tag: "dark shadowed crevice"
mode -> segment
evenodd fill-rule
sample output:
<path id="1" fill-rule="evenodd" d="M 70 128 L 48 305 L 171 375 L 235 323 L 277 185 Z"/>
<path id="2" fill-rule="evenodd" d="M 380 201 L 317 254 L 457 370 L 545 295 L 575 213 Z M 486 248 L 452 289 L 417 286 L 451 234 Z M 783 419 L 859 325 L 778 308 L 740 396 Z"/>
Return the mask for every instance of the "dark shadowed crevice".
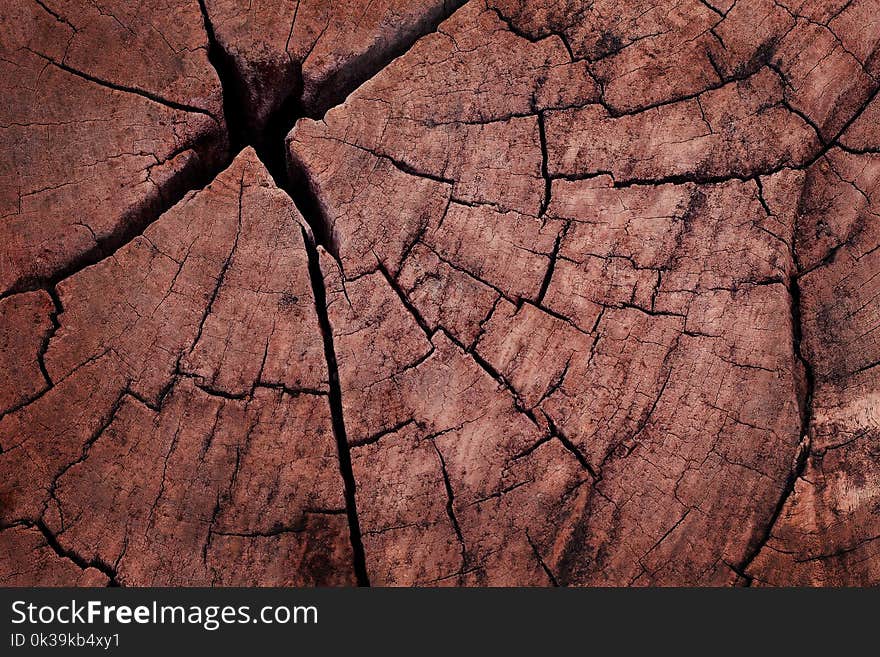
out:
<path id="1" fill-rule="evenodd" d="M 466 3 L 467 0 L 447 0 L 434 12 L 427 15 L 407 30 L 400 30 L 390 39 L 379 42 L 362 54 L 349 61 L 334 74 L 313 90 L 305 89 L 303 103 L 308 108 L 305 115 L 311 118 L 320 118 L 330 109 L 340 104 L 356 89 L 389 65 L 394 60 L 409 51 L 419 39 L 438 30 L 440 24 Z"/>
<path id="2" fill-rule="evenodd" d="M 799 405 L 801 428 L 800 434 L 802 439 L 808 440 L 810 424 L 812 417 L 812 406 L 816 380 L 813 366 L 803 353 L 803 326 L 800 283 L 798 275 L 793 275 L 790 280 L 789 287 L 791 307 L 792 329 L 793 346 L 795 355 L 802 368 L 804 380 L 802 390 L 799 399 Z"/>
<path id="3" fill-rule="evenodd" d="M 355 574 L 359 586 L 369 586 L 365 555 L 356 504 L 356 484 L 353 472 L 351 457 L 351 448 L 348 442 L 344 419 L 338 368 L 335 352 L 332 329 L 327 311 L 325 284 L 320 268 L 319 253 L 315 244 L 308 233 L 303 228 L 303 237 L 308 255 L 308 264 L 319 325 L 323 341 L 329 384 L 329 401 L 333 431 L 336 439 L 340 472 L 343 480 L 346 509 L 350 532 Z"/>
<path id="4" fill-rule="evenodd" d="M 109 587 L 116 587 L 120 586 L 115 569 L 108 564 L 99 559 L 87 560 L 75 552 L 64 548 L 59 542 L 57 538 L 42 521 L 33 523 L 33 526 L 40 531 L 46 541 L 47 545 L 60 557 L 68 560 L 72 562 L 82 570 L 92 568 L 99 571 L 107 577 Z"/>
<path id="5" fill-rule="evenodd" d="M 537 113 L 537 122 L 542 159 L 541 164 L 541 174 L 544 181 L 544 190 L 541 202 L 538 216 L 543 219 L 550 204 L 552 199 L 552 180 L 549 172 L 548 163 L 549 159 L 544 112 Z"/>
<path id="6" fill-rule="evenodd" d="M 803 474 L 809 458 L 811 445 L 810 426 L 812 419 L 812 408 L 815 386 L 815 372 L 811 364 L 802 351 L 803 327 L 801 312 L 801 292 L 798 274 L 793 274 L 790 279 L 788 288 L 790 296 L 792 340 L 795 357 L 801 369 L 803 378 L 798 397 L 800 420 L 799 440 L 789 473 L 785 481 L 779 498 L 770 517 L 739 567 L 732 569 L 745 580 L 745 586 L 751 586 L 754 577 L 746 571 L 771 538 L 773 529 L 795 488 L 797 481 Z"/>
<path id="7" fill-rule="evenodd" d="M 245 97 L 244 90 L 239 77 L 236 73 L 233 60 L 217 41 L 204 0 L 198 0 L 208 44 L 207 56 L 210 64 L 215 70 L 221 87 L 223 110 L 227 131 L 230 153 L 237 153 L 247 144 L 246 111 L 241 99 Z"/>
<path id="8" fill-rule="evenodd" d="M 550 286 L 557 262 L 562 243 L 570 225 L 567 221 L 556 236 L 552 251 L 549 255 L 549 262 L 537 296 L 535 298 L 535 305 L 542 306 L 547 292 Z"/>
<path id="9" fill-rule="evenodd" d="M 285 138 L 298 120 L 306 115 L 299 98 L 300 85 L 296 83 L 284 102 L 269 117 L 262 128 L 254 116 L 250 116 L 246 103 L 247 89 L 233 59 L 218 41 L 204 0 L 199 1 L 208 42 L 208 58 L 219 79 L 223 95 L 223 106 L 227 129 L 230 155 L 217 172 L 228 166 L 234 157 L 245 148 L 252 147 L 278 187 L 290 196 L 310 227 L 316 242 L 335 255 L 335 250 L 331 248 L 327 223 L 305 177 L 297 166 L 290 166 Z"/>
<path id="10" fill-rule="evenodd" d="M 305 177 L 301 175 L 298 168 L 289 165 L 285 138 L 295 124 L 304 114 L 297 95 L 293 94 L 270 116 L 264 127 L 256 129 L 253 117 L 249 116 L 244 100 L 246 91 L 231 58 L 216 39 L 204 2 L 200 0 L 209 46 L 209 61 L 215 68 L 223 90 L 223 103 L 230 143 L 230 155 L 216 173 L 228 166 L 237 154 L 247 147 L 252 147 L 272 178 L 276 186 L 288 194 L 310 227 L 316 242 L 331 251 L 326 222 Z"/>
<path id="11" fill-rule="evenodd" d="M 332 225 L 324 211 L 308 175 L 303 167 L 291 159 L 287 145 L 286 137 L 290 129 L 286 126 L 274 124 L 271 120 L 267 126 L 267 130 L 274 130 L 271 138 L 254 145 L 257 155 L 266 167 L 277 186 L 288 194 L 311 230 L 311 238 L 338 260 L 338 248 L 333 238 Z"/>
<path id="12" fill-rule="evenodd" d="M 109 257 L 144 233 L 148 227 L 166 212 L 179 203 L 190 192 L 203 189 L 228 165 L 227 149 L 224 135 L 220 130 L 203 135 L 201 139 L 187 145 L 168 155 L 163 164 L 187 151 L 192 151 L 192 157 L 166 182 L 142 202 L 125 212 L 113 230 L 105 236 L 96 238 L 94 246 L 72 258 L 65 264 L 55 269 L 51 275 L 37 275 L 23 276 L 10 286 L 8 290 L 0 295 L 0 299 L 23 292 L 38 290 L 46 290 L 51 294 L 58 283 Z"/>
<path id="13" fill-rule="evenodd" d="M 223 92 L 223 105 L 229 138 L 231 159 L 245 147 L 253 147 L 278 187 L 289 194 L 309 225 L 315 241 L 337 258 L 338 252 L 332 237 L 332 231 L 306 173 L 299 164 L 290 160 L 286 137 L 301 118 L 321 119 L 332 108 L 344 102 L 350 93 L 374 77 L 397 58 L 407 52 L 419 39 L 438 30 L 440 24 L 464 4 L 466 0 L 450 0 L 409 28 L 400 30 L 392 39 L 382 40 L 362 54 L 350 60 L 333 75 L 318 85 L 305 89 L 301 66 L 283 84 L 288 87 L 283 95 L 284 100 L 263 119 L 247 107 L 248 92 L 247 85 L 233 58 L 224 48 L 217 38 L 204 0 L 199 1 L 209 45 L 208 60 L 216 70 Z"/>
<path id="14" fill-rule="evenodd" d="M 39 368 L 48 386 L 52 387 L 54 384 L 45 364 L 45 357 L 51 341 L 60 326 L 59 316 L 65 311 L 56 290 L 53 288 L 47 291 L 54 307 L 49 316 L 51 323 L 49 330 L 45 334 L 38 353 L 37 358 Z"/>

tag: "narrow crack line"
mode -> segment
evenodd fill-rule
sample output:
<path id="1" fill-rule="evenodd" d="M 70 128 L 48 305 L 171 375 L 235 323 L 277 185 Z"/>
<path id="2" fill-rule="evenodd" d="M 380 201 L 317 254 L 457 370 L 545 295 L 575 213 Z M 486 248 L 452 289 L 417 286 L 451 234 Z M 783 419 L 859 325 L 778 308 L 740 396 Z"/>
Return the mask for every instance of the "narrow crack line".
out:
<path id="1" fill-rule="evenodd" d="M 50 389 L 54 387 L 54 383 L 48 371 L 45 361 L 45 357 L 47 353 L 52 339 L 61 326 L 59 317 L 64 311 L 56 289 L 52 288 L 46 291 L 52 302 L 53 308 L 49 315 L 51 325 L 46 332 L 40 345 L 36 358 L 39 369 L 45 381 L 46 385 L 44 389 L 40 391 L 39 395 L 41 396 Z M 1 420 L 3 415 L 0 415 Z"/>
<path id="2" fill-rule="evenodd" d="M 287 53 L 288 59 L 292 64 L 294 60 L 290 52 L 290 42 L 292 38 L 298 15 L 299 7 L 300 9 L 301 0 L 296 0 L 296 7 L 295 5 L 293 16 L 290 22 L 290 26 L 288 31 L 288 35 L 285 42 L 285 52 Z"/>
<path id="3" fill-rule="evenodd" d="M 34 0 L 37 5 L 41 7 L 44 11 L 50 15 L 55 18 L 55 20 L 66 25 L 75 32 L 74 33 L 78 32 L 78 28 L 74 25 L 66 18 L 49 7 L 41 0 Z"/>
<path id="4" fill-rule="evenodd" d="M 83 570 L 91 568 L 99 571 L 107 577 L 109 587 L 118 587 L 120 584 L 117 578 L 117 573 L 116 569 L 97 557 L 90 560 L 86 559 L 72 549 L 68 549 L 63 547 L 54 533 L 41 521 L 31 522 L 24 523 L 24 526 L 34 527 L 42 534 L 48 546 L 54 551 L 57 556 L 72 562 L 78 567 Z"/>
<path id="5" fill-rule="evenodd" d="M 548 434 L 544 435 L 531 445 L 523 449 L 511 456 L 509 460 L 512 462 L 520 460 L 529 456 L 542 446 L 554 439 L 554 435 Z"/>
<path id="6" fill-rule="evenodd" d="M 680 333 L 665 355 L 661 363 L 661 374 L 665 369 L 665 375 L 657 393 L 651 405 L 646 411 L 637 424 L 632 433 L 608 446 L 596 470 L 599 475 L 599 480 L 603 479 L 606 466 L 615 459 L 626 458 L 639 446 L 638 438 L 649 425 L 667 388 L 672 376 L 673 366 L 670 362 L 679 348 L 681 337 L 685 333 Z M 619 453 L 622 448 L 623 454 Z"/>
<path id="7" fill-rule="evenodd" d="M 560 230 L 556 237 L 549 259 L 548 266 L 543 279 L 538 293 L 535 299 L 535 306 L 541 306 L 552 281 L 562 243 L 570 226 L 570 222 L 566 222 Z"/>
<path id="8" fill-rule="evenodd" d="M 647 187 L 655 187 L 665 185 L 718 185 L 734 181 L 745 182 L 751 181 L 757 176 L 769 176 L 787 170 L 803 170 L 807 168 L 822 155 L 818 155 L 815 159 L 809 159 L 803 164 L 787 163 L 761 171 L 751 172 L 730 172 L 718 175 L 686 174 L 676 174 L 651 178 L 629 177 L 621 179 L 615 178 L 612 172 L 608 170 L 600 170 L 583 173 L 555 173 L 551 176 L 553 180 L 580 181 L 590 180 L 603 176 L 612 177 L 613 187 L 617 189 L 642 186 Z"/>
<path id="9" fill-rule="evenodd" d="M 163 458 L 163 463 L 162 472 L 159 489 L 151 505 L 147 520 L 147 527 L 151 530 L 155 527 L 155 515 L 160 502 L 165 494 L 166 483 L 167 479 L 169 462 L 176 451 L 183 428 L 181 421 L 179 421 L 177 428 L 172 437 L 168 449 Z"/>
<path id="10" fill-rule="evenodd" d="M 699 99 L 702 95 L 720 90 L 729 85 L 734 85 L 745 82 L 759 74 L 764 67 L 770 69 L 769 62 L 759 58 L 752 62 L 739 73 L 734 75 L 723 75 L 710 55 L 709 60 L 719 78 L 718 83 L 708 85 L 694 92 L 671 97 L 646 104 L 633 107 L 629 109 L 622 109 L 609 104 L 602 92 L 597 100 L 584 105 L 571 107 L 580 107 L 590 105 L 598 105 L 606 111 L 610 119 L 618 119 L 630 116 L 635 116 L 667 106 Z"/>
<path id="11" fill-rule="evenodd" d="M 249 423 L 242 440 L 234 445 L 235 453 L 235 459 L 231 475 L 228 479 L 229 483 L 224 492 L 218 487 L 216 494 L 215 506 L 208 524 L 206 539 L 202 549 L 202 556 L 203 562 L 207 567 L 208 555 L 212 546 L 215 533 L 215 526 L 221 514 L 223 505 L 232 499 L 235 489 L 243 457 L 248 454 L 253 433 L 259 423 L 257 419 L 253 419 Z M 218 414 L 215 418 L 215 425 L 211 431 L 215 432 L 217 419 L 222 411 L 222 406 L 218 410 Z M 244 409 L 246 414 L 249 408 L 250 399 L 245 404 Z M 203 447 L 205 453 L 207 453 L 207 447 Z"/>
<path id="12" fill-rule="evenodd" d="M 359 586 L 369 586 L 369 580 L 365 554 L 357 509 L 356 486 L 351 457 L 351 449 L 347 437 L 344 418 L 341 387 L 331 324 L 327 310 L 326 289 L 320 265 L 318 248 L 310 234 L 303 228 L 302 233 L 308 257 L 309 271 L 319 326 L 323 340 L 325 359 L 328 369 L 329 391 L 328 397 L 331 414 L 331 422 L 337 446 L 340 473 L 343 480 L 346 509 L 350 532 L 355 574 Z"/>
<path id="13" fill-rule="evenodd" d="M 463 274 L 489 288 L 505 299 L 515 306 L 518 306 L 525 300 L 518 297 L 514 297 L 484 278 L 470 271 L 465 267 L 455 262 L 443 254 L 440 249 L 436 248 L 429 242 L 422 241 L 420 244 L 430 251 L 440 261 L 452 269 Z"/>
<path id="14" fill-rule="evenodd" d="M 464 354 L 468 355 L 483 372 L 494 380 L 501 390 L 505 390 L 510 394 L 510 398 L 513 408 L 519 413 L 523 415 L 533 424 L 537 427 L 541 427 L 532 409 L 527 407 L 522 398 L 518 390 L 508 381 L 506 377 L 502 374 L 475 350 L 469 350 L 447 331 L 441 328 L 444 333 Z"/>
<path id="15" fill-rule="evenodd" d="M 350 443 L 351 448 L 357 448 L 377 443 L 386 436 L 391 435 L 400 431 L 411 424 L 415 424 L 417 422 L 411 418 L 404 421 L 399 422 L 392 426 L 381 430 L 367 437 L 354 441 Z"/>
<path id="16" fill-rule="evenodd" d="M 238 393 L 232 393 L 212 386 L 204 382 L 203 376 L 186 372 L 181 372 L 176 375 L 182 378 L 190 379 L 196 388 L 209 396 L 220 398 L 231 401 L 236 401 L 249 400 L 253 398 L 254 390 Z"/>
<path id="17" fill-rule="evenodd" d="M 129 387 L 127 384 L 125 389 L 121 392 L 108 410 L 107 414 L 89 437 L 83 442 L 79 457 L 61 467 L 55 474 L 47 490 L 48 497 L 43 502 L 39 517 L 42 519 L 45 515 L 51 500 L 58 502 L 56 494 L 59 481 L 75 466 L 85 462 L 88 458 L 92 448 L 114 422 L 126 398 L 129 394 Z M 63 511 L 60 503 L 58 503 L 58 509 L 62 524 L 64 529 Z"/>
<path id="18" fill-rule="evenodd" d="M 559 587 L 560 585 L 555 575 L 546 563 L 540 553 L 536 545 L 532 539 L 528 531 L 526 529 L 525 533 L 527 541 L 538 563 L 550 581 L 553 587 Z"/>
<path id="19" fill-rule="evenodd" d="M 255 538 L 266 538 L 279 536 L 285 534 L 299 534 L 308 530 L 308 515 L 345 515 L 346 511 L 341 509 L 307 508 L 303 510 L 303 515 L 299 522 L 289 525 L 275 523 L 267 529 L 256 529 L 249 531 L 241 531 L 209 529 L 209 538 L 203 549 L 203 562 L 206 562 L 212 536 Z M 216 507 L 215 514 L 212 518 L 211 526 L 216 522 Z"/>
<path id="20" fill-rule="evenodd" d="M 838 558 L 854 552 L 867 545 L 880 540 L 880 535 L 876 536 L 872 536 L 859 540 L 855 544 L 829 552 L 807 557 L 799 557 L 794 559 L 795 563 L 806 563 Z"/>
<path id="21" fill-rule="evenodd" d="M 512 492 L 518 489 L 536 482 L 534 478 L 530 478 L 528 479 L 511 484 L 468 502 L 465 506 L 470 507 L 481 505 L 490 500 L 494 500 L 499 499 Z"/>
<path id="22" fill-rule="evenodd" d="M 711 11 L 715 13 L 722 18 L 726 18 L 726 12 L 723 12 L 710 3 L 706 0 L 699 0 L 699 2 L 705 6 Z"/>
<path id="23" fill-rule="evenodd" d="M 587 61 L 577 58 L 574 54 L 568 38 L 563 30 L 556 30 L 548 29 L 547 33 L 542 36 L 534 36 L 519 28 L 497 6 L 491 5 L 487 1 L 485 9 L 495 14 L 500 22 L 504 24 L 505 28 L 514 35 L 533 44 L 537 44 L 554 37 L 558 38 L 561 42 L 566 51 L 568 56 L 572 63 L 579 61 Z"/>
<path id="24" fill-rule="evenodd" d="M 567 359 L 563 368 L 543 393 L 535 405 L 535 408 L 541 407 L 544 402 L 555 394 L 562 386 L 567 375 L 575 354 L 573 352 Z M 542 412 L 546 413 L 542 408 Z"/>
<path id="25" fill-rule="evenodd" d="M 208 116 L 216 123 L 221 124 L 220 120 L 209 110 L 196 106 L 171 100 L 149 91 L 139 88 L 108 81 L 58 61 L 42 53 L 26 48 L 32 53 L 58 69 L 85 80 L 115 91 L 137 95 L 153 102 L 179 111 L 202 114 Z"/>
<path id="26" fill-rule="evenodd" d="M 441 469 L 442 476 L 447 498 L 446 507 L 446 512 L 460 545 L 462 564 L 462 570 L 467 569 L 469 561 L 466 546 L 461 528 L 455 513 L 454 506 L 455 498 L 449 475 L 444 457 L 435 440 L 431 439 L 431 443 L 437 455 Z"/>
<path id="27" fill-rule="evenodd" d="M 257 381 L 252 387 L 253 389 L 249 396 L 253 396 L 254 392 L 259 389 L 272 390 L 279 392 L 292 397 L 307 396 L 315 396 L 324 397 L 328 396 L 328 391 L 314 388 L 302 387 L 292 388 L 282 383 L 274 382 L 267 382 Z"/>
<path id="28" fill-rule="evenodd" d="M 871 146 L 857 147 L 850 146 L 844 143 L 839 142 L 835 145 L 847 153 L 853 155 L 869 155 L 880 154 L 880 147 Z"/>
<path id="29" fill-rule="evenodd" d="M 586 336 L 593 337 L 595 333 L 595 321 L 593 329 L 589 330 L 577 325 L 573 320 L 559 312 L 545 305 L 536 303 L 523 299 L 521 304 L 516 304 L 518 309 L 525 305 L 531 305 L 546 314 L 560 321 L 565 323 Z M 600 313 L 603 313 L 609 307 L 616 308 L 620 306 L 612 306 L 602 305 Z"/>
<path id="30" fill-rule="evenodd" d="M 817 125 L 803 113 L 793 108 L 786 102 L 786 109 L 803 121 L 816 133 L 817 147 L 813 153 L 806 156 L 801 160 L 785 162 L 769 168 L 750 172 L 732 171 L 721 175 L 679 174 L 650 178 L 630 177 L 618 180 L 611 171 L 604 170 L 582 173 L 556 173 L 550 175 L 553 180 L 583 181 L 606 175 L 612 177 L 614 188 L 626 188 L 636 186 L 658 186 L 667 184 L 680 185 L 690 184 L 707 185 L 721 184 L 733 181 L 746 182 L 760 176 L 768 176 L 788 170 L 795 171 L 803 171 L 809 168 L 834 148 L 847 149 L 839 142 L 846 132 L 864 113 L 880 92 L 879 83 L 858 109 L 852 113 L 839 130 L 830 139 L 823 139 Z"/>
<path id="31" fill-rule="evenodd" d="M 404 161 L 386 153 L 377 151 L 342 138 L 325 135 L 320 139 L 336 142 L 357 150 L 368 154 L 380 160 L 386 161 L 399 171 L 408 175 L 415 177 L 427 179 L 437 183 L 451 186 L 456 184 L 455 180 L 425 171 L 421 171 Z"/>
<path id="32" fill-rule="evenodd" d="M 538 216 L 543 219 L 552 200 L 552 180 L 549 173 L 549 156 L 545 122 L 545 115 L 543 111 L 537 113 L 537 122 L 540 146 L 542 159 L 541 164 L 541 174 L 544 181 L 544 188 L 543 197 L 541 201 Z"/>
<path id="33" fill-rule="evenodd" d="M 828 144 L 821 154 L 815 158 L 816 160 L 827 152 L 832 147 L 838 144 L 839 140 L 844 136 L 847 131 L 864 113 L 873 102 L 880 92 L 880 85 L 879 83 L 862 104 L 849 118 L 832 138 L 828 140 Z"/>
<path id="34" fill-rule="evenodd" d="M 643 555 L 639 560 L 640 562 L 660 546 L 669 536 L 673 534 L 686 519 L 693 509 L 694 508 L 687 508 L 681 517 L 655 541 L 655 542 Z"/>
<path id="35" fill-rule="evenodd" d="M 7 416 L 11 416 L 26 407 L 36 402 L 48 393 L 55 386 L 47 386 L 42 387 L 40 391 L 26 397 L 19 402 L 11 406 L 4 412 L 0 413 L 0 422 Z M 0 445 L 0 454 L 13 448 L 4 449 Z"/>
<path id="36" fill-rule="evenodd" d="M 873 361 L 854 369 L 849 372 L 850 375 L 856 375 L 860 374 L 877 367 L 880 365 L 880 361 Z"/>
<path id="37" fill-rule="evenodd" d="M 396 294 L 401 302 L 421 329 L 425 334 L 429 342 L 435 333 L 430 327 L 417 308 L 412 303 L 382 262 L 377 259 L 378 269 L 385 279 L 388 284 Z"/>
<path id="38" fill-rule="evenodd" d="M 564 448 L 574 456 L 584 470 L 597 482 L 601 479 L 601 471 L 597 471 L 589 462 L 586 456 L 580 450 L 555 424 L 548 414 L 544 413 L 544 416 L 550 428 L 550 436 L 557 439 Z"/>
<path id="39" fill-rule="evenodd" d="M 285 526 L 276 527 L 266 530 L 257 530 L 246 532 L 212 530 L 212 535 L 216 536 L 250 538 L 265 538 L 278 536 L 291 533 L 295 534 L 302 533 L 307 528 L 294 525 L 289 527 Z"/>
<path id="40" fill-rule="evenodd" d="M 667 364 L 672 354 L 678 347 L 678 339 L 675 346 L 667 355 L 664 359 L 663 365 L 668 368 L 666 374 L 654 399 L 644 416 L 637 424 L 632 434 L 619 444 L 635 443 L 639 437 L 649 425 L 666 391 L 672 376 L 673 366 Z"/>
<path id="41" fill-rule="evenodd" d="M 200 341 L 203 333 L 204 326 L 213 309 L 214 305 L 222 287 L 228 270 L 233 262 L 241 233 L 242 227 L 242 210 L 244 187 L 244 176 L 243 172 L 239 182 L 239 189 L 237 209 L 237 224 L 236 233 L 228 255 L 222 265 L 214 287 L 206 305 L 199 323 L 197 333 L 191 345 L 188 354 L 192 353 Z"/>
<path id="42" fill-rule="evenodd" d="M 211 517 L 208 522 L 208 526 L 206 538 L 202 548 L 202 562 L 207 568 L 208 562 L 208 557 L 211 547 L 213 541 L 213 537 L 215 532 L 214 527 L 220 514 L 224 500 L 222 494 L 218 487 L 215 500 L 215 505 L 212 511 Z M 214 427 L 216 427 L 216 420 L 219 415 L 219 407 L 218 409 L 218 415 L 215 419 Z M 203 457 L 207 450 L 203 450 L 202 458 Z M 212 427 L 212 433 L 215 430 Z"/>

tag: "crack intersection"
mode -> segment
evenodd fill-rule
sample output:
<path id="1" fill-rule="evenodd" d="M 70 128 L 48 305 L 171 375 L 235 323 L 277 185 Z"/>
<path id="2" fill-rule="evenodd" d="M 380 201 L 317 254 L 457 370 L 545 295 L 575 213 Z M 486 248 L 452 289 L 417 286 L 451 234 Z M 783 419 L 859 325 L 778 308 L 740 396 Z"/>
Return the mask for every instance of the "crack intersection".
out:
<path id="1" fill-rule="evenodd" d="M 307 224 L 301 227 L 330 391 L 289 391 L 280 384 L 261 384 L 258 377 L 254 387 L 278 388 L 290 394 L 310 394 L 327 397 L 346 509 L 331 511 L 347 516 L 356 583 L 368 587 L 370 583 L 358 505 L 358 491 L 352 463 L 352 449 L 379 442 L 382 437 L 417 422 L 410 417 L 355 443 L 348 440 L 342 389 L 333 330 L 327 306 L 327 287 L 321 268 L 322 250 L 342 265 L 332 217 L 306 167 L 292 158 L 286 138 L 300 119 L 323 119 L 326 112 L 343 102 L 352 91 L 376 75 L 423 35 L 439 30 L 439 24 L 464 2 L 452 2 L 437 21 L 429 21 L 415 37 L 391 46 L 385 56 L 365 68 L 359 63 L 336 77 L 318 94 L 320 100 L 308 106 L 303 102 L 302 70 L 281 103 L 262 126 L 255 126 L 242 100 L 243 88 L 233 60 L 217 40 L 205 1 L 198 0 L 209 44 L 207 56 L 221 83 L 227 150 L 221 162 L 200 162 L 158 191 L 158 201 L 132 211 L 132 218 L 109 237 L 97 241 L 95 248 L 52 276 L 23 281 L 4 296 L 36 288 L 49 292 L 54 306 L 50 326 L 37 353 L 37 364 L 49 390 L 54 386 L 44 359 L 64 313 L 56 287 L 59 282 L 112 255 L 140 235 L 165 212 L 190 193 L 205 187 L 245 148 L 252 147 L 276 184 L 290 199 Z M 419 234 L 407 246 L 398 271 L 392 274 L 378 256 L 376 268 L 430 341 L 440 330 L 510 395 L 516 411 L 525 415 L 537 427 L 542 425 L 506 377 L 475 349 L 504 293 L 490 283 L 444 259 L 442 255 L 421 241 L 429 225 L 423 222 Z M 398 278 L 409 254 L 419 243 L 455 271 L 462 272 L 499 294 L 470 347 L 464 344 L 438 322 L 428 322 L 405 293 Z M 754 182 L 761 207 L 772 216 L 760 177 L 791 170 L 800 171 L 812 166 L 836 147 L 848 153 L 854 150 L 839 143 L 847 129 L 864 113 L 877 96 L 879 85 L 830 138 L 824 138 L 820 125 L 785 99 L 781 104 L 815 131 L 819 147 L 803 162 L 787 162 L 758 173 L 733 171 L 719 175 L 686 174 L 652 178 L 615 179 L 610 171 L 580 174 L 550 174 L 545 110 L 534 109 L 523 116 L 536 116 L 540 154 L 540 176 L 543 186 L 537 218 L 544 224 L 553 199 L 553 181 L 576 181 L 611 175 L 612 189 L 692 184 L 713 185 L 733 181 Z M 766 525 L 759 527 L 740 563 L 730 567 L 750 585 L 749 567 L 772 538 L 772 532 L 810 459 L 810 435 L 816 374 L 803 349 L 803 326 L 800 277 L 834 258 L 840 246 L 834 247 L 820 264 L 805 270 L 798 261 L 793 239 L 789 245 L 796 269 L 787 279 L 793 350 L 803 381 L 797 399 L 800 415 L 800 439 L 782 490 Z M 601 99 L 594 103 L 616 118 L 653 110 L 694 98 L 711 133 L 699 95 L 753 75 L 759 68 L 768 67 L 789 87 L 783 73 L 764 53 L 743 72 L 723 77 L 713 60 L 721 84 L 629 112 L 615 112 Z M 532 302 L 523 298 L 511 299 L 519 309 L 526 302 L 586 333 L 564 314 L 543 306 L 558 263 L 567 259 L 559 252 L 574 223 L 566 219 L 556 235 L 537 295 Z M 513 460 L 525 457 L 549 440 L 557 440 L 597 484 L 602 478 L 604 464 L 623 443 L 614 446 L 595 467 L 542 409 L 548 431 L 537 443 L 515 455 Z M 96 560 L 88 560 L 63 548 L 41 518 L 35 526 L 56 554 L 83 568 L 94 567 L 106 575 L 112 585 L 118 585 L 117 568 Z M 206 110 L 169 101 L 139 89 L 115 85 L 41 55 L 53 67 L 123 93 L 134 93 L 177 110 L 211 115 Z M 431 441 L 440 463 L 447 500 L 446 511 L 461 547 L 461 573 L 471 572 L 467 549 L 455 510 L 455 498 L 446 463 L 436 441 Z M 234 257 L 241 228 L 241 188 L 237 233 L 206 306 L 189 352 L 195 350 Z M 66 466 L 53 482 L 50 499 L 59 478 L 70 468 L 86 459 L 89 449 L 111 422 L 126 394 L 156 409 L 127 388 L 114 407 L 109 421 L 84 445 L 82 458 Z M 490 8 L 510 31 L 534 43 L 553 37 L 561 39 L 573 62 L 572 49 L 564 32 L 551 32 L 539 38 L 528 36 L 494 7 Z M 554 572 L 544 560 L 536 543 L 526 530 L 526 540 L 543 572 L 555 587 L 568 581 L 565 575 Z M 375 153 L 404 173 L 451 185 L 457 181 L 421 172 L 395 158 Z M 658 270 L 649 310 L 630 302 L 615 307 L 636 309 L 651 317 L 681 315 L 653 309 L 664 270 Z M 626 443 L 633 443 L 652 417 L 672 373 L 669 367 L 659 395 Z M 562 387 L 572 357 L 541 398 L 538 406 Z M 229 399 L 242 399 L 198 381 L 194 384 L 208 394 Z M 197 377 L 180 371 L 179 362 L 173 380 L 159 397 L 159 407 L 178 376 Z M 281 525 L 278 530 L 255 535 L 270 536 L 299 529 Z M 652 550 L 675 530 L 690 510 L 656 542 Z M 728 14 L 701 0 L 707 8 L 723 18 Z M 223 533 L 211 529 L 208 535 L 246 536 L 250 534 Z M 591 332 L 595 348 L 600 313 Z M 416 363 L 413 368 L 433 354 L 433 348 Z M 211 526 L 220 510 L 219 495 Z M 206 144 L 188 145 L 195 152 Z M 176 436 L 164 463 L 175 448 Z M 36 400 L 30 399 L 7 414 Z M 769 229 L 758 227 L 779 240 Z"/>

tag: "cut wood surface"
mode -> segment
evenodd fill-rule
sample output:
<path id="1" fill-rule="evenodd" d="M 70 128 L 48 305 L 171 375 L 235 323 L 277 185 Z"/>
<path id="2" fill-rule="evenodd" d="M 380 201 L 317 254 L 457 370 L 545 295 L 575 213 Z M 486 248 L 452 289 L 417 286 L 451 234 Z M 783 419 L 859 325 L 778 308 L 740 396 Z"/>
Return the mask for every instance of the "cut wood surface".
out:
<path id="1" fill-rule="evenodd" d="M 29 0 L 0 8 L 0 449 L 0 585 L 244 585 L 289 586 L 366 585 L 872 585 L 880 579 L 880 0 L 564 0 L 377 1 Z"/>

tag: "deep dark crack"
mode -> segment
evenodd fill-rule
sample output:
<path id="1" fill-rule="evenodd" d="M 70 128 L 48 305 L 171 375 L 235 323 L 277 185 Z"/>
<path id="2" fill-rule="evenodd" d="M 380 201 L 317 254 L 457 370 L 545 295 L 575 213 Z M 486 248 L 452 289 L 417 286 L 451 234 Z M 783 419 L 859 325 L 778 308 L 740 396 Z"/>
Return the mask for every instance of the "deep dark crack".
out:
<path id="1" fill-rule="evenodd" d="M 356 483 L 352 467 L 350 446 L 348 442 L 345 426 L 341 390 L 332 329 L 327 311 L 325 283 L 321 273 L 318 247 L 303 228 L 303 236 L 309 260 L 309 268 L 318 319 L 324 347 L 324 353 L 328 371 L 329 389 L 329 401 L 332 425 L 338 452 L 340 473 L 343 479 L 347 513 L 353 553 L 355 575 L 360 586 L 369 586 L 365 555 L 356 503 Z"/>
<path id="2" fill-rule="evenodd" d="M 72 562 L 78 567 L 83 570 L 90 568 L 97 570 L 103 574 L 108 578 L 108 587 L 119 587 L 116 569 L 99 558 L 87 559 L 82 556 L 73 550 L 64 548 L 56 537 L 42 521 L 31 524 L 25 526 L 32 526 L 39 530 L 43 536 L 48 546 L 60 557 L 68 560 Z"/>
<path id="3" fill-rule="evenodd" d="M 801 293 L 798 274 L 794 274 L 790 278 L 788 287 L 790 296 L 792 337 L 795 357 L 802 371 L 803 381 L 798 400 L 800 413 L 800 438 L 791 464 L 791 468 L 786 478 L 780 495 L 769 519 L 762 528 L 740 565 L 734 569 L 745 581 L 745 586 L 751 586 L 753 578 L 748 572 L 748 568 L 764 548 L 772 536 L 772 532 L 796 486 L 797 481 L 803 474 L 809 459 L 811 446 L 810 427 L 812 420 L 812 407 L 815 388 L 815 375 L 813 367 L 802 351 L 803 327 L 801 312 Z"/>

